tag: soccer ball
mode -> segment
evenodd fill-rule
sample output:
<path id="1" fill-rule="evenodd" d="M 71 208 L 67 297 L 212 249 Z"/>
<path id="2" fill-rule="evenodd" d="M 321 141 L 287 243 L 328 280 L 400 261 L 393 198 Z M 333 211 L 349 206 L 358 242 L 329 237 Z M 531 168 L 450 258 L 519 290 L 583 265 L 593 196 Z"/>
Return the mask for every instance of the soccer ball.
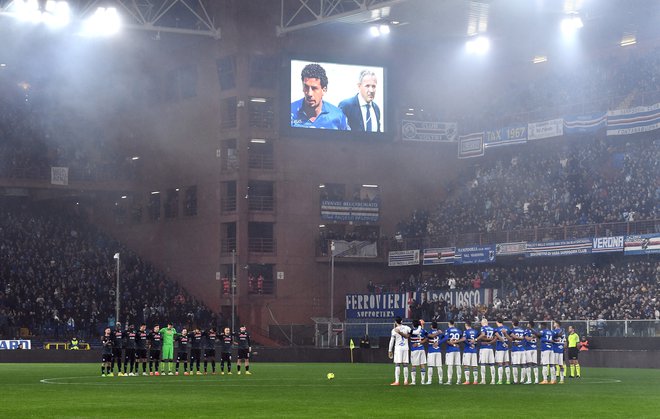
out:
<path id="1" fill-rule="evenodd" d="M 331 372 L 327 374 L 327 379 L 330 380 L 334 379 L 335 378 L 335 374 Z"/>

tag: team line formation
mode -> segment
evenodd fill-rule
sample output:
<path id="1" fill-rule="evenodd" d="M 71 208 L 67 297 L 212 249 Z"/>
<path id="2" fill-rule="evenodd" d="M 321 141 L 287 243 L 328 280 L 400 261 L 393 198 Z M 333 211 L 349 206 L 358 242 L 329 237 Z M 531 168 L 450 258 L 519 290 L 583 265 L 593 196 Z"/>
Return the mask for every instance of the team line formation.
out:
<path id="1" fill-rule="evenodd" d="M 430 330 L 425 330 L 423 320 L 413 320 L 412 327 L 402 324 L 402 318 L 396 317 L 389 344 L 389 356 L 395 364 L 395 379 L 391 386 L 401 386 L 400 376 L 403 372 L 403 385 L 415 385 L 419 368 L 422 386 L 432 384 L 436 369 L 439 384 L 486 385 L 488 371 L 491 384 L 563 384 L 565 376 L 564 351 L 568 341 L 568 357 L 570 368 L 570 378 L 580 378 L 580 366 L 578 362 L 580 339 L 573 326 L 569 326 L 567 335 L 559 321 L 553 321 L 550 329 L 546 323 L 540 323 L 537 330 L 533 321 L 529 321 L 524 329 L 515 318 L 510 329 L 503 325 L 503 319 L 497 319 L 495 327 L 490 326 L 487 319 L 482 319 L 480 329 L 473 328 L 471 321 L 465 321 L 465 330 L 458 329 L 452 320 L 445 331 L 439 330 L 436 322 L 432 322 Z M 442 344 L 446 345 L 444 365 L 442 358 Z M 444 381 L 443 365 L 446 366 L 447 377 Z M 463 350 L 461 359 L 461 345 Z M 409 378 L 409 364 L 411 369 Z"/>
<path id="2" fill-rule="evenodd" d="M 102 341 L 102 355 L 101 376 L 115 376 L 115 364 L 117 368 L 117 376 L 139 376 L 141 365 L 142 376 L 179 375 L 180 364 L 183 363 L 183 375 L 207 375 L 210 363 L 212 376 L 216 374 L 216 346 L 220 346 L 220 374 L 225 375 L 225 364 L 227 368 L 227 374 L 232 374 L 232 349 L 237 346 L 237 374 L 241 375 L 241 363 L 245 364 L 245 375 L 251 375 L 249 361 L 252 350 L 249 333 L 245 326 L 241 326 L 238 332 L 233 332 L 226 326 L 221 334 L 212 327 L 205 331 L 196 328 L 189 332 L 185 327 L 179 334 L 171 323 L 161 329 L 157 324 L 149 332 L 143 323 L 138 330 L 131 324 L 124 331 L 118 321 L 114 330 L 106 327 Z M 176 359 L 174 355 L 174 345 L 175 341 L 177 345 Z M 203 373 L 200 368 L 203 358 Z M 177 363 L 173 369 L 174 359 Z"/>

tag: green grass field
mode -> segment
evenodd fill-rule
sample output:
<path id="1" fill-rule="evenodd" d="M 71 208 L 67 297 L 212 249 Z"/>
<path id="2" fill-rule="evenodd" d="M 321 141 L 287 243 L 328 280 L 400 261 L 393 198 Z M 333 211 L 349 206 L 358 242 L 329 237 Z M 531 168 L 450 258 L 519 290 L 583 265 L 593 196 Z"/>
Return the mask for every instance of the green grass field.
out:
<path id="1" fill-rule="evenodd" d="M 266 417 L 338 418 L 353 417 L 464 417 L 660 417 L 660 370 L 614 369 L 582 369 L 582 380 L 568 380 L 565 385 L 543 386 L 539 385 L 429 386 L 389 387 L 393 377 L 392 364 L 265 364 L 253 363 L 251 376 L 219 376 L 101 377 L 99 364 L 0 364 L 0 418 L 47 417 Z M 336 373 L 333 381 L 325 378 L 328 372 Z"/>

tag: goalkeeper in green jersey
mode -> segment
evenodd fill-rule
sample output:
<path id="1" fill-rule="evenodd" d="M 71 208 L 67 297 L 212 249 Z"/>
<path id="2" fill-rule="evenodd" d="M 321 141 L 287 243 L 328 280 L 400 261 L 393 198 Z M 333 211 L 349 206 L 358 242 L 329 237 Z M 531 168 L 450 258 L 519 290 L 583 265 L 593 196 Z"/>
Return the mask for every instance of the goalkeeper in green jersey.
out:
<path id="1" fill-rule="evenodd" d="M 167 328 L 162 328 L 159 332 L 162 337 L 162 359 L 163 363 L 167 362 L 168 366 L 168 375 L 174 375 L 172 370 L 173 366 L 174 354 L 174 339 L 177 333 L 172 324 L 173 323 L 168 323 Z M 164 373 L 164 366 L 163 368 L 163 375 Z"/>

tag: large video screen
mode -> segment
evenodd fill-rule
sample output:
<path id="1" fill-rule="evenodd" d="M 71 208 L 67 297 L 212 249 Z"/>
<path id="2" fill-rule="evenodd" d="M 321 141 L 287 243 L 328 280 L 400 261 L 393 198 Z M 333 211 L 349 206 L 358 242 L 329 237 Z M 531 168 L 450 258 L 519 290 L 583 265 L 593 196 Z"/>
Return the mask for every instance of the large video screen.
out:
<path id="1" fill-rule="evenodd" d="M 385 72 L 383 67 L 355 65 L 299 60 L 293 59 L 290 66 L 290 127 L 294 129 L 314 129 L 348 131 L 376 137 L 390 129 L 386 124 L 386 93 Z"/>

